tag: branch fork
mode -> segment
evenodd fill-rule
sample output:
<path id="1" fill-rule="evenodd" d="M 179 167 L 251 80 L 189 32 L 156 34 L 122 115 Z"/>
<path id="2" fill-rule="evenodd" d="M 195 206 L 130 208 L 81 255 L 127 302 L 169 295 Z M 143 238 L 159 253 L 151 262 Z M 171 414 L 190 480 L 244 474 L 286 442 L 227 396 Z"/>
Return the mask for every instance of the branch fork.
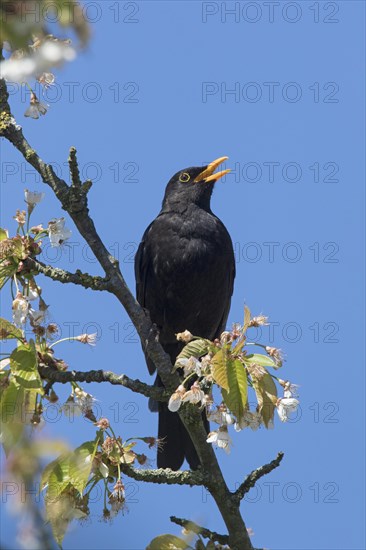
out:
<path id="1" fill-rule="evenodd" d="M 105 290 L 115 295 L 131 319 L 137 330 L 146 353 L 154 363 L 166 389 L 152 386 L 125 376 L 102 370 L 86 372 L 75 371 L 61 372 L 44 365 L 39 367 L 40 375 L 51 384 L 55 382 L 66 383 L 71 381 L 86 382 L 105 382 L 126 387 L 133 391 L 160 401 L 167 401 L 170 395 L 178 386 L 180 381 L 177 373 L 172 373 L 172 363 L 159 342 L 157 329 L 151 322 L 149 315 L 138 303 L 128 288 L 121 272 L 118 261 L 110 255 L 96 230 L 94 223 L 89 214 L 87 196 L 92 184 L 91 180 L 81 181 L 75 147 L 70 148 L 68 161 L 71 181 L 70 187 L 64 180 L 57 176 L 51 165 L 45 163 L 25 139 L 21 127 L 15 124 L 8 101 L 8 94 L 5 81 L 0 79 L 0 135 L 6 138 L 20 153 L 24 158 L 40 175 L 44 183 L 52 189 L 64 209 L 71 217 L 80 233 L 87 242 L 105 273 L 105 277 L 98 277 L 77 271 L 73 273 L 46 265 L 37 260 L 29 259 L 25 262 L 29 268 L 62 283 L 71 283 L 95 290 Z M 203 468 L 194 472 L 174 472 L 166 470 L 137 470 L 127 465 L 123 466 L 123 471 L 134 479 L 156 483 L 195 485 L 204 485 L 210 491 L 225 522 L 229 535 L 221 535 L 197 526 L 201 533 L 205 532 L 213 540 L 229 544 L 231 550 L 244 550 L 253 549 L 244 521 L 240 513 L 240 501 L 249 489 L 264 475 L 270 472 L 280 464 L 283 455 L 281 452 L 274 461 L 255 470 L 247 477 L 234 494 L 229 491 L 212 446 L 206 443 L 207 435 L 204 428 L 200 412 L 189 407 L 184 407 L 178 413 L 189 433 L 195 446 Z M 187 521 L 174 518 L 175 523 L 182 524 Z"/>

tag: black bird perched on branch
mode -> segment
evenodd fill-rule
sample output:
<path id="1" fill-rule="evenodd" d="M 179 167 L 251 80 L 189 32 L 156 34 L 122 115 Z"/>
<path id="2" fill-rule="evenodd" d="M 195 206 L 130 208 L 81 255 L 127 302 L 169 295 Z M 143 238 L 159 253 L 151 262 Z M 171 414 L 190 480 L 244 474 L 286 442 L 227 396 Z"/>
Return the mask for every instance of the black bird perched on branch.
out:
<path id="1" fill-rule="evenodd" d="M 137 300 L 150 314 L 152 322 L 158 326 L 160 342 L 173 363 L 184 345 L 176 340 L 176 333 L 188 330 L 194 335 L 214 340 L 224 330 L 229 311 L 235 274 L 235 264 L 232 241 L 224 225 L 211 211 L 210 202 L 214 184 L 230 170 L 213 173 L 228 157 L 222 157 L 203 167 L 192 167 L 177 172 L 168 183 L 159 216 L 147 227 L 135 259 L 135 267 Z M 169 411 L 166 403 L 159 403 L 155 410 L 159 410 L 159 424 L 158 437 L 163 440 L 163 447 L 158 449 L 157 466 L 163 468 L 180 469 L 185 457 L 191 468 L 196 469 L 200 463 L 194 446 L 178 414 Z M 147 356 L 147 363 L 150 375 L 156 370 L 155 366 Z M 155 384 L 162 385 L 158 376 Z M 209 426 L 205 419 L 207 431 Z"/>

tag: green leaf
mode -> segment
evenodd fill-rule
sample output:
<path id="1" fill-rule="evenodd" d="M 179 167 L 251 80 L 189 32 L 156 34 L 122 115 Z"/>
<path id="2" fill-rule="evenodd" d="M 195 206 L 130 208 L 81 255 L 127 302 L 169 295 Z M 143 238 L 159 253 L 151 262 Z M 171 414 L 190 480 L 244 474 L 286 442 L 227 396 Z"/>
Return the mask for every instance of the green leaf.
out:
<path id="1" fill-rule="evenodd" d="M 9 370 L 2 369 L 0 366 L 0 404 L 3 395 L 7 388 L 8 383 L 9 379 Z"/>
<path id="2" fill-rule="evenodd" d="M 270 423 L 273 419 L 274 411 L 277 400 L 277 388 L 271 375 L 267 371 L 259 376 L 255 376 L 255 366 L 248 365 L 248 369 L 251 375 L 252 382 L 256 395 L 258 403 L 258 410 L 262 417 L 264 424 L 268 428 Z"/>
<path id="3" fill-rule="evenodd" d="M 25 243 L 24 242 L 20 235 L 18 235 L 12 239 L 12 243 L 13 247 L 12 256 L 16 259 L 21 260 L 25 258 L 27 256 Z"/>
<path id="4" fill-rule="evenodd" d="M 245 333 L 249 326 L 251 318 L 251 313 L 249 308 L 245 305 L 244 308 L 244 321 L 243 330 Z"/>
<path id="5" fill-rule="evenodd" d="M 59 497 L 66 487 L 70 484 L 82 494 L 91 472 L 92 464 L 97 448 L 97 442 L 93 441 L 88 441 L 83 444 L 72 452 L 64 453 L 45 467 L 41 477 L 41 491 L 47 486 L 47 498 L 53 500 Z M 86 461 L 88 456 L 91 456 L 90 460 Z"/>
<path id="6" fill-rule="evenodd" d="M 168 534 L 164 534 L 157 537 L 152 540 L 146 549 L 147 550 L 170 550 L 175 547 L 179 549 L 185 550 L 189 547 L 186 542 L 182 539 L 173 535 Z"/>
<path id="7" fill-rule="evenodd" d="M 9 454 L 19 442 L 22 438 L 24 433 L 24 425 L 20 423 L 15 423 L 13 424 L 3 424 L 2 427 L 1 438 L 4 451 L 6 458 Z"/>
<path id="8" fill-rule="evenodd" d="M 35 395 L 32 395 L 33 392 L 27 391 L 13 379 L 12 379 L 2 395 L 0 406 L 0 419 L 1 423 L 27 423 L 27 419 L 29 419 L 29 415 L 33 415 L 35 403 Z"/>
<path id="9" fill-rule="evenodd" d="M 92 464 L 98 446 L 98 442 L 90 441 L 83 444 L 75 450 L 70 459 L 69 474 L 70 483 L 82 494 L 86 486 L 91 472 Z M 90 455 L 90 458 L 87 462 L 86 460 Z"/>
<path id="10" fill-rule="evenodd" d="M 132 441 L 132 442 L 126 444 L 126 443 L 122 445 L 123 449 L 125 452 L 129 452 L 131 449 L 137 445 L 137 443 L 136 441 Z"/>
<path id="11" fill-rule="evenodd" d="M 76 501 L 72 494 L 69 493 L 69 488 L 55 499 L 46 498 L 45 503 L 46 515 L 47 519 L 51 525 L 53 536 L 60 547 L 69 525 L 73 519 L 81 519 L 86 517 L 86 513 L 76 506 Z"/>
<path id="12" fill-rule="evenodd" d="M 14 380 L 11 380 L 9 385 L 2 394 L 0 405 L 0 418 L 1 424 L 14 423 L 21 422 L 22 414 L 22 410 L 25 392 L 23 388 L 16 384 Z"/>
<path id="13" fill-rule="evenodd" d="M 0 318 L 0 330 L 6 331 L 9 335 L 2 339 L 9 339 L 22 338 L 22 331 L 15 326 L 15 325 L 3 318 Z"/>
<path id="14" fill-rule="evenodd" d="M 173 371 L 180 367 L 179 360 L 184 358 L 188 359 L 193 356 L 197 359 L 207 354 L 210 348 L 211 344 L 210 340 L 198 338 L 192 341 L 185 345 L 181 352 L 177 356 Z"/>
<path id="15" fill-rule="evenodd" d="M 7 230 L 6 230 L 2 228 L 0 228 L 0 241 L 4 240 L 9 238 Z"/>
<path id="16" fill-rule="evenodd" d="M 227 365 L 228 391 L 224 389 L 222 391 L 223 398 L 225 403 L 231 412 L 240 420 L 247 406 L 247 384 L 248 386 L 246 370 L 244 366 L 238 359 L 234 360 L 228 360 Z"/>
<path id="17" fill-rule="evenodd" d="M 24 429 L 24 425 L 28 423 L 34 412 L 35 406 L 35 393 L 26 390 L 13 379 L 12 379 L 7 387 L 1 394 L 0 409 L 0 424 L 2 427 L 2 442 L 6 455 L 16 445 L 22 436 Z"/>
<path id="18" fill-rule="evenodd" d="M 47 465 L 44 469 L 41 476 L 40 491 L 44 490 L 47 486 L 47 497 L 51 500 L 58 498 L 61 493 L 69 483 L 69 460 L 70 454 L 69 452 L 65 452 L 56 459 Z"/>
<path id="19" fill-rule="evenodd" d="M 249 326 L 251 318 L 251 313 L 249 308 L 245 305 L 244 308 L 244 321 L 242 330 L 241 334 L 236 343 L 233 349 L 233 354 L 237 355 L 236 354 L 240 353 L 246 341 L 246 332 Z"/>
<path id="20" fill-rule="evenodd" d="M 59 498 L 63 491 L 70 485 L 69 476 L 70 458 L 69 453 L 62 455 L 51 464 L 52 466 L 47 473 L 47 491 L 46 500 L 49 500 L 50 502 L 55 501 Z M 42 483 L 41 487 L 43 486 L 45 470 L 42 476 Z"/>
<path id="21" fill-rule="evenodd" d="M 244 359 L 245 363 L 256 364 L 265 367 L 272 367 L 277 369 L 278 365 L 274 362 L 272 358 L 266 355 L 260 354 L 252 354 L 244 357 Z"/>
<path id="22" fill-rule="evenodd" d="M 214 356 L 211 361 L 212 367 L 212 375 L 216 383 L 221 387 L 229 391 L 229 385 L 227 371 L 227 363 L 230 358 L 227 346 L 223 346 Z"/>
<path id="23" fill-rule="evenodd" d="M 28 343 L 19 345 L 17 349 L 14 350 L 10 356 L 10 368 L 15 377 L 16 381 L 23 387 L 30 390 L 34 390 L 42 396 L 44 392 L 41 379 L 37 367 L 37 352 L 33 340 Z"/>
<path id="24" fill-rule="evenodd" d="M 41 490 L 47 487 L 47 492 L 45 500 L 46 512 L 47 518 L 51 525 L 54 536 L 57 542 L 61 545 L 69 524 L 74 519 L 79 519 L 87 515 L 76 506 L 75 498 L 72 498 L 72 491 L 75 490 L 81 495 L 86 487 L 90 474 L 94 457 L 98 446 L 98 441 L 89 441 L 84 443 L 72 452 L 65 453 L 49 464 L 44 470 L 41 477 Z M 87 457 L 91 457 L 87 462 Z"/>

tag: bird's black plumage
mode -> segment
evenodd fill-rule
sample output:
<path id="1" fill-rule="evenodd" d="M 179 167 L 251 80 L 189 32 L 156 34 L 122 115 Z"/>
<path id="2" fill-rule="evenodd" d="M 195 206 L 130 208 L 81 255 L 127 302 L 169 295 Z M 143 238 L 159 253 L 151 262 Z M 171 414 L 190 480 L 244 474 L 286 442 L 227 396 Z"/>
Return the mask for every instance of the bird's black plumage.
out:
<path id="1" fill-rule="evenodd" d="M 137 301 L 149 311 L 152 320 L 159 328 L 159 339 L 165 351 L 169 354 L 173 364 L 183 344 L 176 340 L 176 333 L 189 330 L 192 334 L 214 340 L 224 329 L 229 311 L 235 273 L 235 263 L 231 239 L 224 225 L 211 211 L 210 202 L 215 182 L 226 172 L 213 173 L 216 167 L 227 158 L 221 158 L 205 167 L 194 167 L 182 170 L 173 176 L 167 185 L 161 211 L 155 220 L 149 225 L 144 234 L 135 259 Z M 180 469 L 185 457 L 193 469 L 200 465 L 197 453 L 177 413 L 170 412 L 165 403 L 159 403 L 159 438 L 163 439 L 163 448 L 158 450 L 158 467 Z M 156 370 L 154 364 L 147 358 L 148 369 L 151 374 Z M 162 382 L 157 377 L 157 384 Z"/>

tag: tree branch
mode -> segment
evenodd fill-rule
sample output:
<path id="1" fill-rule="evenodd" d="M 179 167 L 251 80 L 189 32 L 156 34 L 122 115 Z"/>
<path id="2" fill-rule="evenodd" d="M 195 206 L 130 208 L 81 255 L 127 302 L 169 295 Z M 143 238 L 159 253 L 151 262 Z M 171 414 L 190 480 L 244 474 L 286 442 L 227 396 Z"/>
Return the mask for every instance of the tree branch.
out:
<path id="1" fill-rule="evenodd" d="M 81 182 L 79 169 L 76 154 L 76 149 L 75 147 L 71 147 L 70 149 L 68 162 L 70 171 L 70 177 L 73 185 L 76 186 L 81 186 L 82 182 Z"/>
<path id="2" fill-rule="evenodd" d="M 0 134 L 10 141 L 41 176 L 44 182 L 50 186 L 61 203 L 63 209 L 67 211 L 81 234 L 87 242 L 104 271 L 109 282 L 111 291 L 117 298 L 126 311 L 137 330 L 145 351 L 154 364 L 165 387 L 170 394 L 178 387 L 180 380 L 177 373 L 172 373 L 172 366 L 169 355 L 165 352 L 159 342 L 157 330 L 152 323 L 148 314 L 138 303 L 127 286 L 119 267 L 119 262 L 111 256 L 98 234 L 93 221 L 89 215 L 87 196 L 91 182 L 86 182 L 79 186 L 76 170 L 76 151 L 70 154 L 73 185 L 69 186 L 56 175 L 52 167 L 44 162 L 31 147 L 23 135 L 21 127 L 17 126 L 11 114 L 5 82 L 1 81 L 0 86 Z M 231 550 L 247 550 L 253 548 L 242 517 L 240 513 L 238 499 L 235 499 L 228 489 L 212 446 L 206 443 L 207 435 L 204 428 L 200 412 L 194 406 L 182 406 L 179 414 L 191 437 L 201 462 L 202 468 L 207 474 L 205 485 L 211 493 L 224 520 L 229 533 L 229 543 Z M 71 373 L 61 373 L 70 376 Z"/>
<path id="3" fill-rule="evenodd" d="M 194 534 L 199 534 L 204 537 L 212 541 L 218 542 L 220 544 L 225 545 L 229 543 L 229 537 L 226 535 L 222 535 L 208 529 L 200 526 L 192 521 L 180 518 L 174 516 L 170 516 L 170 521 L 184 528 L 189 531 L 196 533 Z"/>
<path id="4" fill-rule="evenodd" d="M 54 280 L 64 284 L 69 283 L 82 286 L 87 289 L 101 291 L 105 290 L 111 292 L 109 279 L 103 278 L 99 276 L 93 276 L 87 273 L 84 273 L 78 270 L 74 273 L 58 268 L 54 268 L 38 260 L 28 257 L 24 262 L 25 268 L 34 271 Z"/>
<path id="5" fill-rule="evenodd" d="M 179 415 L 183 422 L 195 446 L 203 468 L 209 473 L 209 477 L 205 485 L 214 499 L 227 527 L 229 534 L 229 545 L 231 550 L 245 550 L 253 548 L 243 519 L 240 512 L 240 501 L 237 500 L 228 488 L 214 451 L 212 445 L 208 445 L 206 441 L 207 435 L 201 419 L 200 413 L 194 405 L 189 404 L 179 409 Z"/>
<path id="6" fill-rule="evenodd" d="M 118 260 L 111 256 L 98 234 L 93 221 L 89 215 L 87 196 L 91 184 L 87 180 L 84 184 L 68 186 L 65 181 L 56 175 L 51 165 L 45 163 L 27 141 L 24 136 L 21 127 L 16 125 L 11 113 L 7 98 L 7 94 L 4 90 L 4 80 L 0 84 L 0 103 L 1 117 L 0 132 L 23 156 L 26 161 L 33 166 L 42 178 L 43 182 L 50 186 L 61 203 L 63 209 L 67 211 L 82 235 L 88 244 L 105 272 L 109 282 L 110 290 L 122 304 L 136 328 L 142 342 L 144 349 L 155 365 L 159 364 L 159 373 L 166 387 L 173 391 L 179 384 L 179 376 L 171 374 L 172 368 L 170 359 L 163 349 L 158 341 L 157 334 L 146 311 L 140 306 L 128 288 L 120 270 Z M 75 172 L 76 150 L 73 149 L 72 158 L 73 171 Z"/>
<path id="7" fill-rule="evenodd" d="M 71 147 L 70 149 L 68 161 L 70 172 L 71 183 L 72 187 L 81 188 L 86 194 L 92 186 L 92 181 L 88 179 L 83 184 L 80 178 L 80 173 L 76 154 L 77 152 L 75 147 Z"/>
<path id="8" fill-rule="evenodd" d="M 38 369 L 42 378 L 51 382 L 64 384 L 72 382 L 97 383 L 107 382 L 113 385 L 120 385 L 125 387 L 136 393 L 144 395 L 158 401 L 167 401 L 169 398 L 169 394 L 165 389 L 146 384 L 137 379 L 132 379 L 123 374 L 119 375 L 109 371 L 100 370 L 82 371 L 59 371 L 51 367 L 43 365 L 39 365 Z"/>
<path id="9" fill-rule="evenodd" d="M 284 454 L 283 452 L 279 452 L 276 458 L 269 463 L 262 466 L 251 472 L 233 495 L 236 500 L 240 502 L 243 498 L 246 493 L 250 490 L 261 477 L 270 473 L 279 466 L 283 458 Z"/>
<path id="10" fill-rule="evenodd" d="M 149 482 L 157 484 L 170 484 L 179 485 L 200 486 L 204 485 L 204 475 L 199 470 L 193 471 L 174 471 L 168 468 L 166 469 L 136 469 L 127 464 L 121 464 L 120 468 L 123 473 L 138 481 Z"/>

